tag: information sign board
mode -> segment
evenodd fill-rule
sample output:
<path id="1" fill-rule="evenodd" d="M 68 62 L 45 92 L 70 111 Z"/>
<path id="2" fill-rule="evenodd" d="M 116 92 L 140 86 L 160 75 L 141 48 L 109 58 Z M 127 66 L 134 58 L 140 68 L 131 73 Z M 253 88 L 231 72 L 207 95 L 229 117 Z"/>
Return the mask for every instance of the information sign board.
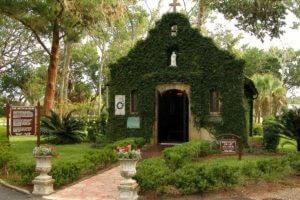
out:
<path id="1" fill-rule="evenodd" d="M 221 139 L 220 142 L 220 147 L 221 153 L 229 154 L 233 154 L 237 153 L 237 141 L 234 139 Z"/>
<path id="2" fill-rule="evenodd" d="M 11 107 L 11 130 L 10 132 L 12 136 L 24 136 L 35 135 L 35 116 L 35 107 Z"/>

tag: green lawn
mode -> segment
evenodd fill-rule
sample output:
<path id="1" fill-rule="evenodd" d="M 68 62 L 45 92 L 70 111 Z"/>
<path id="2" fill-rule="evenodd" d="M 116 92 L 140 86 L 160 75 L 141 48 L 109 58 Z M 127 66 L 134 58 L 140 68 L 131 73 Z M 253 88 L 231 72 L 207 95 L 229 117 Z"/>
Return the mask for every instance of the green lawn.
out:
<path id="1" fill-rule="evenodd" d="M 0 126 L 0 143 L 3 142 L 7 142 L 6 129 L 6 127 L 4 126 Z"/>
<path id="2" fill-rule="evenodd" d="M 24 162 L 34 162 L 34 159 L 32 155 L 32 151 L 35 146 L 36 146 L 36 142 L 37 138 L 34 136 L 20 136 L 16 137 L 10 137 L 10 142 L 12 151 L 16 153 L 21 161 Z M 97 151 L 97 149 L 91 148 L 91 144 L 87 143 L 82 143 L 84 144 L 61 145 L 50 145 L 53 146 L 59 152 L 59 156 L 57 158 L 53 159 L 53 163 L 64 161 L 76 160 L 81 157 L 82 157 L 84 153 L 91 150 L 93 151 Z"/>

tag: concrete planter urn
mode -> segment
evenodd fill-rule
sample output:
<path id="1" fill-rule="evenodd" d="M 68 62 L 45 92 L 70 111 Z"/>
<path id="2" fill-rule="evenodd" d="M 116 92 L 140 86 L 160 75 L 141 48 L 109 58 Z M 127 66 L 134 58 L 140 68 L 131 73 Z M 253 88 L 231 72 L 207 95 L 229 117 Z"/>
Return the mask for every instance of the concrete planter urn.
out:
<path id="1" fill-rule="evenodd" d="M 136 174 L 136 165 L 138 161 L 138 159 L 119 159 L 120 165 L 120 172 L 121 176 L 125 179 L 121 180 L 119 187 L 118 185 L 119 193 L 119 199 L 122 200 L 137 200 L 138 198 L 138 193 L 137 195 L 138 189 L 138 185 L 134 179 L 131 178 Z"/>
<path id="2" fill-rule="evenodd" d="M 36 162 L 36 171 L 40 173 L 40 175 L 36 177 L 33 181 L 34 186 L 33 193 L 33 194 L 38 195 L 48 195 L 54 192 L 53 187 L 54 179 L 50 176 L 48 174 L 51 170 L 51 166 L 52 156 L 50 155 L 46 156 L 35 156 Z"/>

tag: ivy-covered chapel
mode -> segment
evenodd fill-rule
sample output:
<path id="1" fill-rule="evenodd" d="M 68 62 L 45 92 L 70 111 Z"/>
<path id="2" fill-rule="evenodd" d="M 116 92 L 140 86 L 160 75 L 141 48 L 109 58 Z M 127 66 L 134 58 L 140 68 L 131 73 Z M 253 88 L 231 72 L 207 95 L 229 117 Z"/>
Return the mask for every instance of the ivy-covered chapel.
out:
<path id="1" fill-rule="evenodd" d="M 110 65 L 109 108 L 109 134 L 113 139 L 136 136 L 145 138 L 153 143 L 177 143 L 199 139 L 205 139 L 212 140 L 216 135 L 230 133 L 242 136 L 245 142 L 252 129 L 253 99 L 257 96 L 257 92 L 252 81 L 244 76 L 244 61 L 238 59 L 227 51 L 219 49 L 210 38 L 202 36 L 197 29 L 192 28 L 188 20 L 184 15 L 177 13 L 167 13 L 149 33 L 146 39 L 139 41 L 129 53 L 115 63 Z"/>

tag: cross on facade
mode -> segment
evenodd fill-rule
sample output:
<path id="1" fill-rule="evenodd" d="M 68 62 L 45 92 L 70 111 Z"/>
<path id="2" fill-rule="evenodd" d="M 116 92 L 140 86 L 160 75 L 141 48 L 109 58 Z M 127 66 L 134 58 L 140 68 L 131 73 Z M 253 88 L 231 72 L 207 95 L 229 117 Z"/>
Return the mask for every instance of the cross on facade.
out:
<path id="1" fill-rule="evenodd" d="M 176 12 L 176 7 L 181 5 L 179 4 L 181 3 L 177 3 L 177 0 L 173 0 L 173 3 L 169 4 L 172 8 L 173 6 L 173 11 Z"/>

